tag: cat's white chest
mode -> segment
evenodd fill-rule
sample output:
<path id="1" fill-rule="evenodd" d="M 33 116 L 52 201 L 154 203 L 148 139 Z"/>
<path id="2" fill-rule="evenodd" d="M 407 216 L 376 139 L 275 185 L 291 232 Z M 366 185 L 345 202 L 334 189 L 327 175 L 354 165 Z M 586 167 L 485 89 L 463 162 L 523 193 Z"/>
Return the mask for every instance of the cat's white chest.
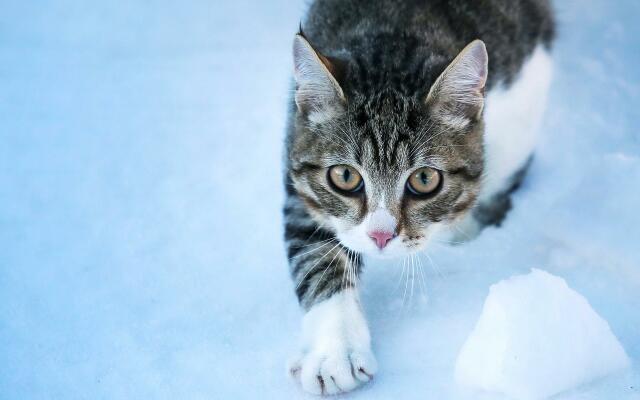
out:
<path id="1" fill-rule="evenodd" d="M 551 81 L 552 71 L 552 60 L 550 54 L 542 46 L 538 46 L 525 62 L 516 79 L 508 88 L 498 85 L 487 94 L 484 113 L 485 123 L 485 176 L 480 201 L 487 200 L 494 194 L 506 189 L 513 174 L 523 167 L 529 157 L 533 152 L 537 142 L 537 138 L 546 103 L 548 89 Z"/>

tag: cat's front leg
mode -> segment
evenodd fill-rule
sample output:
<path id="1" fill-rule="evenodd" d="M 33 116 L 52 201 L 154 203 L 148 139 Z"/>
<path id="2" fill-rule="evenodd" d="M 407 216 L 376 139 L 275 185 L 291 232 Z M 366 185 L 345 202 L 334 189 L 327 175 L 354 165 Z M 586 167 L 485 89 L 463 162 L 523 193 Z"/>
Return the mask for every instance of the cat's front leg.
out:
<path id="1" fill-rule="evenodd" d="M 298 378 L 304 390 L 314 394 L 333 394 L 349 391 L 372 379 L 377 369 L 377 364 L 370 347 L 370 336 L 368 327 L 359 303 L 357 289 L 349 288 L 334 294 L 329 298 L 312 306 L 303 318 L 303 350 L 299 357 L 293 360 L 289 369 L 292 375 Z"/>
<path id="2" fill-rule="evenodd" d="M 302 352 L 289 364 L 289 372 L 298 379 L 305 391 L 316 394 L 332 394 L 349 391 L 371 380 L 377 369 L 376 361 L 371 351 L 370 334 L 359 300 L 356 286 L 361 265 L 361 256 L 350 251 L 339 242 L 331 232 L 318 226 L 308 215 L 298 198 L 292 195 L 285 208 L 285 234 L 291 275 L 300 304 L 306 312 L 302 326 Z"/>

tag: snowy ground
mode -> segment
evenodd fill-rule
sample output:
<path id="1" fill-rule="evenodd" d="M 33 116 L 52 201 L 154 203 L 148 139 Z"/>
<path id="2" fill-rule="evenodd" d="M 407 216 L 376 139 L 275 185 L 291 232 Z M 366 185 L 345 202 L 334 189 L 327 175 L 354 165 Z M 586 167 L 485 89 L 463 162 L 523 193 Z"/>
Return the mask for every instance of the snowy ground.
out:
<path id="1" fill-rule="evenodd" d="M 305 397 L 284 373 L 285 361 L 296 348 L 300 316 L 287 273 L 281 237 L 281 146 L 289 87 L 291 39 L 305 6 L 300 2 L 235 0 L 174 3 L 49 1 L 35 2 L 4 0 L 0 18 L 0 399 L 144 399 L 288 398 Z M 477 318 L 490 284 L 535 266 L 565 278 L 606 319 L 633 361 L 632 369 L 558 397 L 562 399 L 639 399 L 640 395 L 640 138 L 640 29 L 637 23 L 640 7 L 637 1 L 573 0 L 558 3 L 560 25 L 555 78 L 542 143 L 530 175 L 505 226 L 464 247 L 447 248 L 436 245 L 422 259 L 426 286 L 401 280 L 402 263 L 370 263 L 362 286 L 380 369 L 374 383 L 347 397 L 361 399 L 480 398 L 454 385 L 453 368 L 457 353 Z"/>

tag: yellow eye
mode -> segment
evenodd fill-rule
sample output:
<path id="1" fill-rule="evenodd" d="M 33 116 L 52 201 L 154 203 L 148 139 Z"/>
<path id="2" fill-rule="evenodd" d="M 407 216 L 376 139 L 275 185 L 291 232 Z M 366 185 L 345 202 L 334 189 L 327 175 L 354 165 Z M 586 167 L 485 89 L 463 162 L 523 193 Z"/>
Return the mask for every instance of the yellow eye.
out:
<path id="1" fill-rule="evenodd" d="M 347 165 L 336 165 L 329 168 L 328 173 L 328 179 L 333 186 L 339 190 L 347 192 L 356 192 L 362 189 L 363 185 L 363 181 L 359 172 L 352 167 Z"/>
<path id="2" fill-rule="evenodd" d="M 407 187 L 410 192 L 416 195 L 426 195 L 432 193 L 440 187 L 441 176 L 439 171 L 429 167 L 425 167 L 417 170 L 411 174 L 407 182 Z"/>

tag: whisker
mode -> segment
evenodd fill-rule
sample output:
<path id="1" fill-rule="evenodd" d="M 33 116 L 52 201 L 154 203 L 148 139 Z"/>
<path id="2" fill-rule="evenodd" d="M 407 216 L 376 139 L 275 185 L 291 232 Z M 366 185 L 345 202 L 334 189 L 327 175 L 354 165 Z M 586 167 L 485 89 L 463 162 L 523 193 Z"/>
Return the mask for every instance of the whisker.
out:
<path id="1" fill-rule="evenodd" d="M 395 294 L 398 289 L 399 289 L 402 282 L 402 278 L 404 277 L 406 262 L 408 256 L 405 256 L 402 260 L 402 268 L 400 277 L 396 285 L 396 286 L 392 292 L 392 294 Z"/>
<path id="2" fill-rule="evenodd" d="M 472 238 L 469 234 L 465 232 L 457 225 L 453 225 L 454 229 L 455 229 L 464 236 L 465 236 L 467 240 L 471 240 Z"/>
<path id="3" fill-rule="evenodd" d="M 443 240 L 431 237 L 430 239 L 429 239 L 431 243 L 434 243 L 444 245 L 450 245 L 454 244 L 455 245 L 463 244 L 466 242 L 462 242 L 450 240 Z"/>
<path id="4" fill-rule="evenodd" d="M 357 266 L 354 261 L 353 267 L 351 271 L 352 273 L 352 277 L 354 284 L 355 287 L 357 288 L 359 284 L 359 279 Z M 358 259 L 358 255 L 354 253 L 354 259 L 357 263 Z"/>
<path id="5" fill-rule="evenodd" d="M 427 251 L 423 252 L 430 262 L 434 270 L 439 276 L 441 280 L 445 280 L 445 278 L 441 271 L 437 266 L 433 260 L 429 255 Z"/>
<path id="6" fill-rule="evenodd" d="M 331 241 L 337 239 L 333 237 L 330 238 L 326 239 L 317 242 L 309 243 L 305 245 L 295 246 L 297 248 L 303 248 L 312 246 L 317 245 L 322 243 Z"/>
<path id="7" fill-rule="evenodd" d="M 357 281 L 354 281 L 352 276 L 354 267 L 355 267 L 355 263 L 354 258 L 355 258 L 355 254 L 352 250 L 347 248 L 347 253 L 348 259 L 346 267 L 344 270 L 346 273 L 343 273 L 343 288 L 347 288 L 347 283 L 351 282 L 355 286 L 357 283 Z"/>
<path id="8" fill-rule="evenodd" d="M 325 257 L 332 251 L 340 245 L 339 241 L 335 246 L 330 249 L 321 257 L 310 267 L 302 278 L 297 284 L 295 289 L 298 289 L 310 272 L 314 269 L 316 265 L 321 262 L 321 260 Z"/>
<path id="9" fill-rule="evenodd" d="M 408 271 L 409 273 L 408 264 L 407 262 L 407 272 L 405 278 L 405 288 L 403 294 L 402 306 L 402 310 L 404 311 L 405 301 L 406 294 L 408 289 L 409 276 Z"/>
<path id="10" fill-rule="evenodd" d="M 329 239 L 331 240 L 326 241 L 326 243 L 322 244 L 318 247 L 313 249 L 297 255 L 291 258 L 290 260 L 294 260 L 301 257 L 315 252 L 321 249 L 330 244 L 335 240 L 337 239 L 333 238 Z"/>
<path id="11" fill-rule="evenodd" d="M 409 305 L 413 307 L 413 295 L 414 291 L 415 275 L 415 257 L 413 253 L 411 253 L 411 285 L 410 300 Z"/>
<path id="12" fill-rule="evenodd" d="M 413 156 L 429 148 L 437 148 L 435 147 L 428 147 L 428 144 L 433 140 L 441 135 L 455 131 L 455 128 L 450 127 L 444 129 L 433 136 L 430 137 L 419 145 L 413 148 L 410 155 Z M 435 122 L 431 123 L 425 127 L 416 137 L 416 141 L 422 140 L 426 134 L 430 132 L 431 128 L 435 127 Z M 436 146 L 439 147 L 449 147 L 447 146 Z"/>
<path id="13" fill-rule="evenodd" d="M 320 223 L 308 238 L 303 243 L 303 245 L 307 244 L 311 239 L 320 229 L 324 227 L 324 223 Z"/>
<path id="14" fill-rule="evenodd" d="M 330 237 L 330 238 L 307 244 L 302 244 L 299 246 L 294 246 L 299 249 L 304 249 L 305 247 L 314 246 L 318 245 L 322 243 L 328 242 L 335 239 L 334 237 Z"/>
<path id="15" fill-rule="evenodd" d="M 344 269 L 343 267 L 341 282 L 341 288 L 344 289 L 346 288 L 345 279 L 346 274 L 349 269 L 349 263 L 348 261 Z M 347 255 L 349 259 L 350 257 L 350 252 L 348 248 L 347 250 Z"/>
<path id="16" fill-rule="evenodd" d="M 419 281 L 423 294 L 423 300 L 426 300 L 428 297 L 428 293 L 425 275 L 424 274 L 424 269 L 421 258 L 418 254 L 416 258 L 418 262 L 419 270 L 418 269 L 419 275 Z"/>
<path id="17" fill-rule="evenodd" d="M 341 254 L 340 253 L 338 250 L 327 266 L 324 270 L 320 277 L 317 281 L 316 285 L 314 287 L 313 292 L 312 290 L 310 296 L 312 296 L 316 293 L 315 292 L 319 286 L 325 274 L 330 268 L 337 256 Z"/>

